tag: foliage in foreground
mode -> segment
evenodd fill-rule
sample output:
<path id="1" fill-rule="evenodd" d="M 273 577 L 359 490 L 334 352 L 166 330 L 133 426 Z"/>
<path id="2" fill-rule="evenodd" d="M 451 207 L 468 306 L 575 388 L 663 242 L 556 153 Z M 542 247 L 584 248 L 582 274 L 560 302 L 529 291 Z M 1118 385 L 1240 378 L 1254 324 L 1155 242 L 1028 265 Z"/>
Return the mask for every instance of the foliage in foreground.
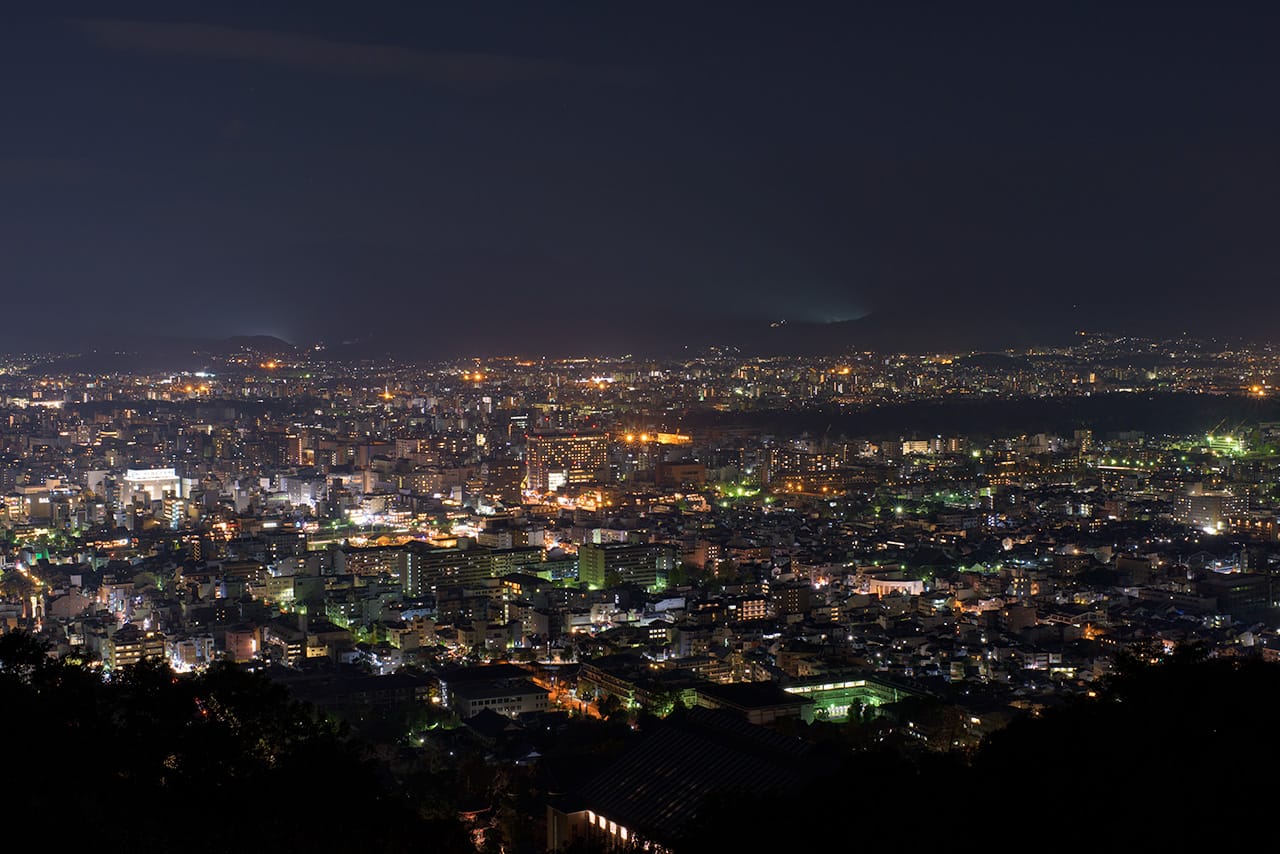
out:
<path id="1" fill-rule="evenodd" d="M 710 802 L 679 850 L 786 851 L 798 846 L 835 848 L 892 846 L 953 851 L 986 850 L 1187 850 L 1192 846 L 1221 844 L 1237 835 L 1269 834 L 1280 748 L 1275 712 L 1280 706 L 1280 666 L 1255 660 L 1186 658 L 1155 666 L 1128 669 L 1095 700 L 1083 700 L 1016 722 L 993 735 L 971 755 L 871 749 L 847 754 L 838 771 L 798 790 L 759 799 L 733 792 Z"/>
<path id="2" fill-rule="evenodd" d="M 464 851 L 466 840 L 453 819 L 426 820 L 397 792 L 356 741 L 261 676 L 227 665 L 196 675 L 176 676 L 165 666 L 144 663 L 106 682 L 96 668 L 50 657 L 41 643 L 21 632 L 0 636 L 0 730 L 6 734 L 0 798 L 6 815 L 23 818 L 40 837 L 59 850 L 78 844 L 95 851 L 177 850 L 219 852 L 242 849 L 282 851 Z"/>

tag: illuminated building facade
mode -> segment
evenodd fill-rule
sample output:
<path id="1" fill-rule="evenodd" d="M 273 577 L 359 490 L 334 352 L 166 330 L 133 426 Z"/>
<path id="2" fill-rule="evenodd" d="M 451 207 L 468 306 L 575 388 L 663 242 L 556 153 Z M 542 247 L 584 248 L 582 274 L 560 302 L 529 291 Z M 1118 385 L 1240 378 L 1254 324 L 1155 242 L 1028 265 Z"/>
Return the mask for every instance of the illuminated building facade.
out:
<path id="1" fill-rule="evenodd" d="M 128 469 L 121 480 L 120 489 L 120 503 L 125 504 L 132 503 L 136 497 L 144 496 L 147 504 L 162 500 L 167 493 L 174 497 L 182 497 L 182 481 L 173 468 L 161 469 Z"/>
<path id="2" fill-rule="evenodd" d="M 1178 497 L 1176 508 L 1176 517 L 1178 521 L 1193 527 L 1216 531 L 1223 527 L 1227 518 L 1242 516 L 1247 509 L 1247 500 L 1227 490 L 1207 491 L 1194 488 L 1186 494 Z"/>
<path id="3" fill-rule="evenodd" d="M 397 580 L 401 579 L 408 552 L 403 546 L 377 546 L 373 547 L 349 547 L 343 550 L 345 571 L 353 575 L 367 577 L 386 576 Z"/>
<path id="4" fill-rule="evenodd" d="M 549 707 L 549 693 L 526 678 L 465 683 L 454 687 L 450 694 L 451 709 L 464 720 L 486 710 L 514 718 L 521 714 L 547 711 Z"/>
<path id="5" fill-rule="evenodd" d="M 815 719 L 833 721 L 847 720 L 852 710 L 858 710 L 860 714 L 875 710 L 879 706 L 896 702 L 910 696 L 919 696 L 918 692 L 909 691 L 896 685 L 859 675 L 855 677 L 843 678 L 828 676 L 796 680 L 784 688 L 787 692 L 812 699 L 815 703 L 814 712 Z"/>
<path id="6" fill-rule="evenodd" d="M 770 599 L 776 615 L 781 616 L 806 613 L 810 609 L 812 602 L 813 587 L 806 583 L 775 584 L 769 589 Z"/>
<path id="7" fill-rule="evenodd" d="M 1247 450 L 1244 438 L 1239 436 L 1225 435 L 1211 435 L 1206 436 L 1205 445 L 1214 453 L 1221 456 L 1233 456 L 1242 454 Z"/>
<path id="8" fill-rule="evenodd" d="M 115 671 L 135 665 L 145 658 L 161 659 L 165 658 L 165 638 L 163 634 L 153 631 L 144 631 L 134 626 L 125 626 L 107 639 L 104 645 L 104 662 L 108 669 Z"/>
<path id="9" fill-rule="evenodd" d="M 529 489 L 543 492 L 573 485 L 594 482 L 599 478 L 599 472 L 608 465 L 608 438 L 602 433 L 576 432 L 572 433 L 542 433 L 528 435 L 526 451 L 526 485 Z"/>
<path id="10" fill-rule="evenodd" d="M 762 482 L 775 492 L 786 492 L 815 494 L 843 492 L 864 479 L 863 475 L 855 469 L 845 468 L 847 461 L 843 453 L 811 453 L 792 449 L 775 447 L 769 449 L 763 461 Z"/>
<path id="11" fill-rule="evenodd" d="M 605 544 L 584 544 L 578 549 L 579 582 L 594 590 L 617 584 L 638 584 L 654 592 L 666 589 L 669 576 L 675 565 L 676 551 L 674 546 L 667 544 L 638 544 L 609 543 Z"/>
<path id="12" fill-rule="evenodd" d="M 768 451 L 764 476 L 765 483 L 792 476 L 818 475 L 840 467 L 845 463 L 841 454 L 811 453 L 783 448 L 772 448 Z"/>
<path id="13" fill-rule="evenodd" d="M 435 592 L 441 586 L 474 584 L 487 579 L 500 577 L 518 571 L 524 566 L 540 562 L 543 553 L 541 548 L 533 546 L 521 546 L 505 549 L 493 549 L 477 546 L 466 548 L 436 548 L 419 543 L 412 543 L 403 551 L 404 565 L 401 579 L 406 595 L 417 596 Z"/>
<path id="14" fill-rule="evenodd" d="M 228 657 L 237 662 L 246 662 L 252 660 L 258 653 L 260 646 L 259 631 L 256 627 L 241 625 L 226 629 L 224 642 Z"/>

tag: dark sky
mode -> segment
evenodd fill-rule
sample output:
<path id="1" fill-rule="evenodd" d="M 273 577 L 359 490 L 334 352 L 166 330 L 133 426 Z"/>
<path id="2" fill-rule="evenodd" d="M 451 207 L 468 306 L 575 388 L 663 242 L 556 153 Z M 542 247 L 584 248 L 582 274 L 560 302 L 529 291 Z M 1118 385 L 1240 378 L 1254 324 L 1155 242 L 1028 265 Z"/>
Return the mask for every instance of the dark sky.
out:
<path id="1" fill-rule="evenodd" d="M 65 348 L 157 332 L 178 335 L 274 334 L 294 341 L 363 337 L 425 354 L 642 349 L 658 345 L 750 342 L 776 320 L 823 322 L 868 316 L 864 324 L 938 335 L 1050 337 L 1075 328 L 1268 334 L 1280 309 L 1280 20 L 1262 4 L 649 2 L 169 3 L 29 4 L 40 12 L 6 20 L 0 36 L 0 275 L 6 343 Z"/>

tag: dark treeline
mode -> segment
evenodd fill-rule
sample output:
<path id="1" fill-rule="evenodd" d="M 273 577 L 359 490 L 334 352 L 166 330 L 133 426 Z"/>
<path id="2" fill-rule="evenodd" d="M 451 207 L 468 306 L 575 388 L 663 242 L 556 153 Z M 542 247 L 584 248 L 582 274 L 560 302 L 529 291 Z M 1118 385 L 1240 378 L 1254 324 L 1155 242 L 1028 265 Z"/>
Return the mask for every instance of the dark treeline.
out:
<path id="1" fill-rule="evenodd" d="M 106 682 L 95 667 L 50 657 L 41 642 L 17 631 L 0 637 L 0 732 L 5 733 L 0 808 L 10 821 L 10 834 L 20 823 L 26 840 L 48 850 L 225 852 L 230 851 L 463 851 L 471 848 L 461 826 L 451 818 L 430 817 L 397 788 L 361 743 L 263 677 L 231 666 L 215 666 L 203 674 L 175 676 L 166 666 L 145 662 Z"/>
<path id="2" fill-rule="evenodd" d="M 1072 430 L 1088 428 L 1099 432 L 1140 431 L 1152 434 L 1187 434 L 1280 420 L 1280 399 L 1183 393 L 1110 393 L 1081 397 L 960 400 L 911 402 L 871 407 L 826 407 L 810 409 L 687 413 L 682 425 L 686 428 L 724 424 L 751 426 L 762 431 L 794 436 L 806 431 L 813 435 L 858 437 L 955 435 L 1000 436 L 1049 432 L 1070 435 Z"/>
<path id="3" fill-rule="evenodd" d="M 1062 851 L 1197 850 L 1200 845 L 1275 839 L 1271 810 L 1280 745 L 1275 729 L 1275 710 L 1280 702 L 1280 665 L 1237 659 L 1200 660 L 1189 655 L 1158 666 L 1128 666 L 1099 696 L 1017 720 L 970 753 L 910 752 L 889 744 L 868 750 L 845 752 L 840 770 L 800 789 L 757 800 L 732 793 L 710 802 L 680 850 L 787 851 L 802 843 L 806 850 L 881 850 L 880 846 L 918 850 Z"/>
<path id="4" fill-rule="evenodd" d="M 1280 665 L 1235 658 L 1203 660 L 1193 651 L 1156 666 L 1127 660 L 1095 697 L 1019 718 L 972 750 L 929 751 L 880 720 L 814 725 L 799 734 L 816 745 L 822 771 L 803 787 L 762 797 L 727 791 L 704 805 L 677 851 L 856 850 L 869 845 L 945 850 L 1187 850 L 1191 843 L 1268 835 L 1280 741 L 1275 734 L 1275 709 L 1280 707 Z M 456 814 L 458 793 L 444 790 L 497 773 L 480 754 L 464 761 L 457 777 L 434 772 L 429 780 L 398 782 L 359 740 L 261 676 L 228 665 L 180 677 L 161 665 L 143 664 L 107 682 L 94 667 L 50 657 L 42 644 L 19 632 L 0 637 L 0 726 L 6 737 L 0 803 L 12 821 L 23 821 L 52 850 L 221 852 L 244 849 L 272 851 L 474 851 Z M 559 766 L 561 784 L 603 767 L 618 749 L 600 750 L 615 725 L 584 720 L 542 746 L 546 771 Z M 507 830 L 493 833 L 486 850 L 533 852 L 541 848 L 539 777 L 514 776 Z M 472 787 L 478 795 L 495 789 L 492 780 Z M 659 721 L 642 721 L 637 738 Z"/>

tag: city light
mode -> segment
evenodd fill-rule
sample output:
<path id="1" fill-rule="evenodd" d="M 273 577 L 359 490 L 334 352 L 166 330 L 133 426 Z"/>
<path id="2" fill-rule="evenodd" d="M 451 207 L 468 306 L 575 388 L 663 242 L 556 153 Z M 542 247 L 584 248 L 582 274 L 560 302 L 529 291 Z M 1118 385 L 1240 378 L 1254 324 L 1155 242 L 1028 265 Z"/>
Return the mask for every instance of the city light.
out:
<path id="1" fill-rule="evenodd" d="M 1280 667 L 1280 288 L 1274 287 L 1276 10 L 1263 4 L 768 4 L 151 4 L 94 13 L 8 15 L 0 427 L 0 690 L 9 844 L 58 850 L 615 852 L 1044 851 L 1211 850 L 1269 844 Z"/>

